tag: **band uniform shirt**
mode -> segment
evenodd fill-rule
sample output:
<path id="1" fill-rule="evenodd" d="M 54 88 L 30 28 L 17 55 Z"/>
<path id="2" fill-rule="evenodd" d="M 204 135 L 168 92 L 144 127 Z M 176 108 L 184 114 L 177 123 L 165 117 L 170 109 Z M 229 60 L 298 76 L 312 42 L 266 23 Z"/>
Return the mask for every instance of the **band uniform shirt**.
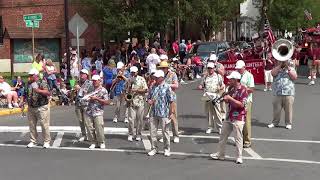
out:
<path id="1" fill-rule="evenodd" d="M 88 80 L 86 80 L 81 86 L 81 87 L 77 94 L 75 104 L 77 107 L 84 106 L 88 105 L 86 104 L 80 103 L 80 99 L 87 94 L 93 91 L 94 89 L 92 81 Z"/>
<path id="2" fill-rule="evenodd" d="M 211 74 L 213 75 L 207 75 L 202 81 L 202 83 L 201 83 L 204 88 L 204 92 L 214 93 L 218 93 L 220 88 L 220 87 L 224 85 L 223 79 L 221 75 L 216 73 Z"/>
<path id="3" fill-rule="evenodd" d="M 249 97 L 245 86 L 241 85 L 238 89 L 234 90 L 236 91 L 230 95 L 232 97 L 236 100 L 241 102 L 244 106 L 245 107 L 240 108 L 234 107 L 232 103 L 229 103 L 229 114 L 227 119 L 231 122 L 239 121 L 243 121 L 244 122 L 246 118 L 246 106 L 248 101 L 248 97 Z"/>
<path id="4" fill-rule="evenodd" d="M 102 116 L 104 111 L 104 105 L 103 105 L 99 102 L 95 100 L 91 101 L 89 101 L 88 106 L 86 109 L 86 113 L 90 116 L 93 117 Z M 109 98 L 108 91 L 103 87 L 99 87 L 101 88 L 93 91 L 97 91 L 98 92 L 94 95 L 93 96 L 106 100 L 110 99 Z"/>
<path id="5" fill-rule="evenodd" d="M 252 74 L 248 71 L 247 70 L 244 72 L 245 73 L 241 75 L 241 78 L 240 83 L 246 87 L 247 88 L 253 88 L 255 87 L 254 78 Z M 250 102 L 254 101 L 253 100 L 253 96 L 252 93 L 249 93 L 248 100 Z"/>
<path id="6" fill-rule="evenodd" d="M 126 86 L 126 81 L 124 80 L 120 80 L 114 87 L 114 96 L 118 96 L 122 94 L 125 90 Z M 129 71 L 125 70 L 124 73 L 124 75 L 126 78 L 130 78 L 130 74 Z"/>
<path id="7" fill-rule="evenodd" d="M 46 81 L 41 81 L 34 82 L 28 85 L 27 94 L 27 98 L 28 106 L 32 108 L 35 108 L 40 107 L 46 105 L 48 105 L 49 101 L 48 102 L 48 97 L 38 93 L 33 90 L 34 89 L 44 89 L 48 90 L 48 85 Z"/>
<path id="8" fill-rule="evenodd" d="M 154 105 L 152 107 L 151 112 L 154 117 L 167 118 L 169 118 L 169 113 L 170 103 L 175 101 L 171 88 L 167 83 L 163 82 L 162 84 L 153 86 L 152 90 L 151 91 L 148 96 L 148 99 L 155 99 Z"/>
<path id="9" fill-rule="evenodd" d="M 139 89 L 143 89 L 147 90 L 148 89 L 146 81 L 142 76 L 137 76 L 134 80 L 132 84 L 132 89 L 135 90 Z M 140 94 L 135 94 L 133 98 L 133 105 L 137 107 L 143 107 L 145 102 L 144 99 L 145 96 Z"/>
<path id="10" fill-rule="evenodd" d="M 287 70 L 281 69 L 278 74 L 278 75 L 274 77 L 274 80 L 272 88 L 273 88 L 273 92 L 274 96 L 294 96 L 295 94 L 295 87 L 294 83 L 291 79 L 289 75 Z M 294 71 L 295 73 L 295 69 L 290 67 L 289 67 L 291 71 Z"/>
<path id="11" fill-rule="evenodd" d="M 178 82 L 178 78 L 175 72 L 169 71 L 168 72 L 165 76 L 165 81 L 169 86 L 175 82 Z M 176 102 L 177 96 L 176 98 L 176 94 L 175 92 L 172 88 L 171 91 L 174 97 L 174 98 Z"/>

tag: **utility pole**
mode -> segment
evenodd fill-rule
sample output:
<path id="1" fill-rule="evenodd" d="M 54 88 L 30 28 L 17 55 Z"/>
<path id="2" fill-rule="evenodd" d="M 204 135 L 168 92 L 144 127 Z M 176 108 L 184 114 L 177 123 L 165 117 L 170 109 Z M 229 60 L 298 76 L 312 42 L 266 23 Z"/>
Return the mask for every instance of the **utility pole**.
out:
<path id="1" fill-rule="evenodd" d="M 179 0 L 177 0 L 178 15 L 177 18 L 177 37 L 179 44 L 180 42 L 180 4 Z"/>
<path id="2" fill-rule="evenodd" d="M 71 68 L 70 61 L 70 57 L 69 42 L 70 42 L 69 35 L 69 30 L 68 21 L 69 23 L 68 16 L 68 12 L 69 14 L 68 7 L 68 0 L 64 0 L 64 5 L 65 15 L 64 20 L 65 18 L 65 46 L 67 62 L 67 82 L 69 85 L 69 81 L 71 78 L 71 74 L 70 70 Z"/>

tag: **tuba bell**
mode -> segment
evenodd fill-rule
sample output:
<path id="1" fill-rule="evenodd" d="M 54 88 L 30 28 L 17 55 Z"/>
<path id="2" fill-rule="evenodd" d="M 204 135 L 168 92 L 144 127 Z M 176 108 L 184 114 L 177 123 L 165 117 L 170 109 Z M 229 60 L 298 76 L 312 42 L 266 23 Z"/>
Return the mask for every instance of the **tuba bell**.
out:
<path id="1" fill-rule="evenodd" d="M 272 46 L 272 55 L 276 60 L 281 61 L 286 61 L 290 59 L 293 55 L 294 51 L 294 47 L 292 43 L 288 40 L 284 39 L 278 39 Z"/>

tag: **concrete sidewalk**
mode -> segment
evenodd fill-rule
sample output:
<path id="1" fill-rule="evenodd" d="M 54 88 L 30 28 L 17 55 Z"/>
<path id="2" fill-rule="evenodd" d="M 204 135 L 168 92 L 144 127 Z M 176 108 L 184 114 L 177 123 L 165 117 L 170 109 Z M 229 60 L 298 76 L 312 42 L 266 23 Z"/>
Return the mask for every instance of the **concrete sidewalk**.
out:
<path id="1" fill-rule="evenodd" d="M 22 109 L 20 108 L 15 108 L 11 109 L 7 108 L 0 108 L 0 116 L 3 116 L 17 114 L 22 113 Z M 57 105 L 57 101 L 51 101 L 50 103 L 50 107 L 58 106 Z M 26 106 L 23 112 L 27 112 L 28 111 L 28 107 Z"/>

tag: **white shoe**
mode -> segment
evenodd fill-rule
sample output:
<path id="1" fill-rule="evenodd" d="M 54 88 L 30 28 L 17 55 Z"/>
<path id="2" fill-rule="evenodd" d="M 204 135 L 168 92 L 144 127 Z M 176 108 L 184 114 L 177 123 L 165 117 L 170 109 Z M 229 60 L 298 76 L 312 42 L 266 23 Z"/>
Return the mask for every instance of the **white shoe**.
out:
<path id="1" fill-rule="evenodd" d="M 157 154 L 157 150 L 156 149 L 152 149 L 152 150 L 148 152 L 149 157 L 150 156 L 155 156 L 153 155 Z"/>
<path id="2" fill-rule="evenodd" d="M 184 83 L 186 82 L 182 79 L 181 78 L 180 83 Z"/>
<path id="3" fill-rule="evenodd" d="M 222 134 L 222 130 L 221 127 L 218 131 L 218 134 L 221 135 Z"/>
<path id="4" fill-rule="evenodd" d="M 101 143 L 103 144 L 100 144 L 100 149 L 105 149 L 106 147 L 105 143 Z"/>
<path id="5" fill-rule="evenodd" d="M 215 160 L 225 160 L 225 156 L 218 155 L 220 154 L 218 153 L 212 153 L 214 154 L 210 154 L 210 157 Z"/>
<path id="6" fill-rule="evenodd" d="M 272 91 L 272 88 L 270 88 L 267 90 Z"/>
<path id="7" fill-rule="evenodd" d="M 165 149 L 164 152 L 164 156 L 165 156 L 169 157 L 171 154 L 169 149 Z"/>
<path id="8" fill-rule="evenodd" d="M 124 121 L 126 123 L 128 123 L 129 122 L 127 116 Z"/>
<path id="9" fill-rule="evenodd" d="M 43 148 L 47 149 L 48 148 L 50 147 L 50 143 L 47 142 L 43 144 Z"/>
<path id="10" fill-rule="evenodd" d="M 85 136 L 81 136 L 78 140 L 80 142 L 82 142 L 86 140 L 86 137 Z"/>
<path id="11" fill-rule="evenodd" d="M 137 141 L 141 141 L 142 140 L 140 135 L 137 135 L 135 139 Z"/>
<path id="12" fill-rule="evenodd" d="M 267 92 L 268 89 L 266 88 L 265 87 L 264 92 Z"/>
<path id="13" fill-rule="evenodd" d="M 117 123 L 118 121 L 117 117 L 114 117 L 113 120 L 114 123 Z"/>
<path id="14" fill-rule="evenodd" d="M 17 103 L 13 103 L 13 105 L 15 108 L 19 108 L 19 104 Z"/>
<path id="15" fill-rule="evenodd" d="M 13 108 L 12 104 L 8 104 L 8 108 L 10 109 L 14 109 Z"/>
<path id="16" fill-rule="evenodd" d="M 237 158 L 236 160 L 236 164 L 243 164 L 243 162 L 242 158 Z"/>
<path id="17" fill-rule="evenodd" d="M 316 79 L 316 76 L 313 76 L 313 79 Z"/>
<path id="18" fill-rule="evenodd" d="M 315 82 L 314 81 L 310 81 L 308 85 L 315 85 Z"/>
<path id="19" fill-rule="evenodd" d="M 196 77 L 198 79 L 202 78 L 201 77 L 201 76 L 197 74 Z"/>
<path id="20" fill-rule="evenodd" d="M 311 76 L 308 76 L 308 79 L 311 79 Z"/>
<path id="21" fill-rule="evenodd" d="M 211 134 L 212 133 L 212 129 L 210 128 L 209 127 L 206 131 L 206 134 Z"/>
<path id="22" fill-rule="evenodd" d="M 89 147 L 89 149 L 95 149 L 96 145 L 97 144 L 91 144 Z"/>
<path id="23" fill-rule="evenodd" d="M 35 144 L 37 143 L 31 142 L 30 142 L 27 146 L 27 148 L 31 148 L 37 145 Z"/>
<path id="24" fill-rule="evenodd" d="M 133 140 L 133 136 L 131 135 L 128 136 L 128 141 L 132 142 Z"/>
<path id="25" fill-rule="evenodd" d="M 269 128 L 274 128 L 276 126 L 272 123 L 267 126 Z"/>
<path id="26" fill-rule="evenodd" d="M 158 141 L 162 143 L 164 142 L 163 138 L 160 138 Z"/>
<path id="27" fill-rule="evenodd" d="M 292 130 L 290 129 L 292 129 L 292 125 L 286 125 L 286 129 Z"/>
<path id="28" fill-rule="evenodd" d="M 174 144 L 175 143 L 179 143 L 180 139 L 179 141 L 179 137 L 175 136 L 173 139 Z"/>

